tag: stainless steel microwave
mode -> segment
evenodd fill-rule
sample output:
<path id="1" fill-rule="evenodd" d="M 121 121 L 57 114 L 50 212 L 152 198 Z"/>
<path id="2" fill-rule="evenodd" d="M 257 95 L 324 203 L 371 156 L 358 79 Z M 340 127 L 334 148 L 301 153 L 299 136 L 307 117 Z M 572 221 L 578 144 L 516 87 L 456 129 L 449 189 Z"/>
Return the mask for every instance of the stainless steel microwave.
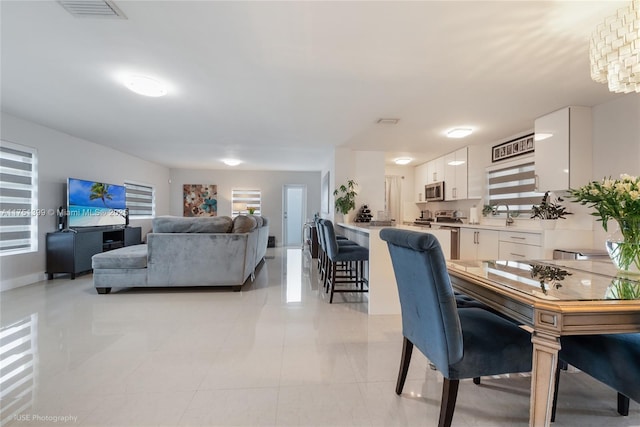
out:
<path id="1" fill-rule="evenodd" d="M 444 181 L 440 181 L 429 184 L 425 185 L 425 201 L 444 201 Z"/>

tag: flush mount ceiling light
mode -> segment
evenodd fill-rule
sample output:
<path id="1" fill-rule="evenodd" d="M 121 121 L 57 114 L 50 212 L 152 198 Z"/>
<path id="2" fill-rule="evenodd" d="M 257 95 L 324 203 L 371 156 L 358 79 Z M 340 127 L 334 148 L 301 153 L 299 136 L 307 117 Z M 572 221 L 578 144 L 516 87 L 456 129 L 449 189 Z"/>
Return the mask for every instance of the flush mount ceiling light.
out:
<path id="1" fill-rule="evenodd" d="M 167 90 L 166 85 L 159 81 L 150 77 L 139 75 L 131 75 L 124 78 L 124 83 L 127 88 L 136 93 L 144 96 L 153 97 L 160 97 L 167 94 Z"/>
<path id="2" fill-rule="evenodd" d="M 640 0 L 633 0 L 628 7 L 619 9 L 615 15 L 606 18 L 603 23 L 598 25 L 592 35 L 590 43 L 590 50 L 591 78 L 595 81 L 601 83 L 607 83 L 611 92 L 622 93 L 640 92 Z"/>
<path id="3" fill-rule="evenodd" d="M 240 164 L 241 162 L 240 160 L 234 159 L 222 159 L 223 163 L 229 166 L 236 166 Z"/>
<path id="4" fill-rule="evenodd" d="M 452 138 L 463 138 L 469 135 L 473 132 L 472 129 L 468 128 L 456 128 L 449 130 L 447 133 L 447 137 Z"/>
<path id="5" fill-rule="evenodd" d="M 398 158 L 393 162 L 398 165 L 405 165 L 411 162 L 412 160 L 412 158 Z"/>

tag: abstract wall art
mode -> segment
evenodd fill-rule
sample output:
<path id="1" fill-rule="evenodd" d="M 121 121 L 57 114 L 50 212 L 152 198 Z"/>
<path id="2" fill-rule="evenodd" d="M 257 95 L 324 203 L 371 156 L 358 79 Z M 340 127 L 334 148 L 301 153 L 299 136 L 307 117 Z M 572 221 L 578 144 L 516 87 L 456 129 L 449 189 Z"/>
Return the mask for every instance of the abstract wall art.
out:
<path id="1" fill-rule="evenodd" d="M 183 217 L 217 216 L 217 185 L 187 184 L 183 184 Z"/>

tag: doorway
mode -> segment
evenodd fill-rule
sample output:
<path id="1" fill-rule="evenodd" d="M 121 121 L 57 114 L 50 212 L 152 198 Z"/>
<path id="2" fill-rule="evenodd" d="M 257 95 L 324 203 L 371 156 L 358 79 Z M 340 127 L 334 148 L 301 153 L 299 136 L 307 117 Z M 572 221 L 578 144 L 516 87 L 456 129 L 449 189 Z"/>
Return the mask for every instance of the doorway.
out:
<path id="1" fill-rule="evenodd" d="M 302 247 L 303 241 L 303 230 L 304 220 L 306 213 L 306 186 L 302 185 L 288 184 L 283 186 L 283 246 L 297 246 Z"/>

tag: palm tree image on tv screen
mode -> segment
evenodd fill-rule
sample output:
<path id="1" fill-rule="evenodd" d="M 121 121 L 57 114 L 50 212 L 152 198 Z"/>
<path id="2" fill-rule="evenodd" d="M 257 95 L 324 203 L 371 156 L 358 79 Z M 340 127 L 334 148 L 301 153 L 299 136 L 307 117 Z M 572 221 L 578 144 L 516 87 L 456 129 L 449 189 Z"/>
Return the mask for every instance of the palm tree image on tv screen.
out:
<path id="1" fill-rule="evenodd" d="M 125 224 L 126 210 L 125 187 L 123 186 L 92 181 L 69 178 L 68 183 L 68 227 L 75 227 L 121 225 Z"/>

